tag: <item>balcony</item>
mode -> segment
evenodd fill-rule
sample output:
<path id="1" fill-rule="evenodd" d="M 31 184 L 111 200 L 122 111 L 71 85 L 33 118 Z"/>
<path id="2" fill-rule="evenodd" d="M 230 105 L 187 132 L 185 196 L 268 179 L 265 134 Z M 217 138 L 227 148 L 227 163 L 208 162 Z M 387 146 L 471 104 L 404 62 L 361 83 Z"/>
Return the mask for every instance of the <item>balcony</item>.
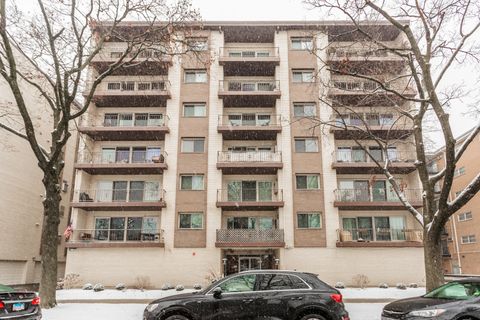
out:
<path id="1" fill-rule="evenodd" d="M 236 248 L 241 247 L 246 248 L 259 247 L 264 248 L 281 247 L 285 247 L 284 238 L 284 231 L 281 229 L 268 229 L 264 230 L 256 229 L 221 229 L 216 231 L 216 247 L 227 248 Z"/>
<path id="2" fill-rule="evenodd" d="M 225 210 L 274 210 L 284 206 L 283 197 L 283 190 L 279 189 L 270 189 L 242 189 L 242 191 L 230 189 L 221 189 L 217 190 L 217 201 L 216 206 Z"/>
<path id="3" fill-rule="evenodd" d="M 98 85 L 94 93 L 93 100 L 97 107 L 116 107 L 120 106 L 125 107 L 166 107 L 166 100 L 171 99 L 170 86 L 170 81 L 163 79 L 157 79 L 137 81 L 124 78 L 121 80 L 110 80 L 107 78 Z"/>
<path id="4" fill-rule="evenodd" d="M 223 174 L 276 174 L 278 169 L 283 168 L 283 165 L 281 152 L 265 151 L 247 151 L 243 152 L 231 151 L 218 151 L 217 168 L 222 170 Z"/>
<path id="5" fill-rule="evenodd" d="M 275 67 L 279 65 L 280 61 L 278 47 L 266 47 L 221 47 L 219 51 L 219 64 L 224 66 L 224 74 L 227 76 L 275 76 Z"/>
<path id="6" fill-rule="evenodd" d="M 423 230 L 409 229 L 371 228 L 364 228 L 362 229 L 345 229 L 337 230 L 338 236 L 336 246 L 339 247 L 423 247 Z"/>
<path id="7" fill-rule="evenodd" d="M 133 51 L 124 58 L 125 66 L 113 72 L 113 75 L 168 75 L 168 69 L 172 64 L 172 57 L 164 53 L 166 48 L 152 48 L 150 49 L 143 49 L 141 52 Z M 106 71 L 110 65 L 118 61 L 118 60 L 124 53 L 127 48 L 124 46 L 107 46 L 102 49 L 92 60 L 90 64 L 100 74 Z"/>
<path id="8" fill-rule="evenodd" d="M 140 141 L 165 140 L 165 134 L 169 133 L 168 121 L 169 117 L 162 114 L 148 114 L 116 114 L 116 118 L 92 117 L 90 121 L 86 121 L 78 128 L 79 132 L 87 135 L 95 141 Z"/>
<path id="9" fill-rule="evenodd" d="M 364 113 L 359 112 L 354 114 L 332 115 L 330 129 L 336 140 L 349 140 L 353 138 L 358 139 L 372 139 L 372 136 L 383 139 L 407 139 L 413 132 L 413 125 L 411 121 L 404 116 L 397 113 L 390 112 L 382 113 Z"/>
<path id="10" fill-rule="evenodd" d="M 242 114 L 232 114 L 220 116 L 218 118 L 218 124 L 217 131 L 222 134 L 225 140 L 276 140 L 277 134 L 281 132 L 282 129 L 281 124 L 281 116 L 270 114 L 255 114 L 246 113 Z"/>
<path id="11" fill-rule="evenodd" d="M 168 153 L 155 150 L 156 151 L 115 151 L 117 152 L 107 154 L 103 152 L 93 153 L 88 153 L 86 152 L 80 155 L 75 166 L 76 169 L 82 170 L 92 175 L 101 174 L 162 174 L 168 167 L 165 160 Z"/>
<path id="12" fill-rule="evenodd" d="M 371 189 L 339 189 L 335 190 L 335 197 L 334 206 L 339 208 L 339 210 L 405 210 L 404 206 L 400 201 L 398 197 L 393 190 L 381 188 L 373 188 Z M 418 208 L 422 207 L 423 205 L 421 194 L 422 194 L 422 190 L 418 189 L 405 189 L 402 193 L 406 200 L 408 200 L 413 207 Z"/>
<path id="13" fill-rule="evenodd" d="M 225 107 L 259 107 L 257 106 L 271 107 L 275 107 L 275 101 L 281 96 L 280 87 L 280 82 L 277 80 L 225 80 L 219 82 L 219 90 L 218 94 L 219 98 L 223 99 Z"/>
<path id="14" fill-rule="evenodd" d="M 328 92 L 328 96 L 336 103 L 343 105 L 380 106 L 394 106 L 406 102 L 401 97 L 380 87 L 378 83 L 367 80 L 331 80 Z M 408 98 L 414 98 L 416 94 L 414 89 L 408 86 L 392 85 L 387 85 L 386 87 L 399 93 Z"/>
<path id="15" fill-rule="evenodd" d="M 144 229 L 75 229 L 71 238 L 67 241 L 65 246 L 68 248 L 121 248 L 144 247 L 164 247 L 164 230 L 143 228 Z"/>
<path id="16" fill-rule="evenodd" d="M 71 203 L 71 207 L 83 209 L 89 211 L 93 210 L 110 211 L 158 211 L 167 206 L 164 200 L 164 190 L 130 189 L 131 190 L 121 189 L 114 189 L 112 190 L 75 190 L 73 202 Z"/>
<path id="17" fill-rule="evenodd" d="M 379 174 L 383 173 L 383 168 L 378 167 L 376 163 L 361 149 L 356 149 L 350 150 L 336 150 L 333 155 L 334 162 L 332 164 L 332 168 L 336 170 L 337 174 Z M 416 167 L 414 163 L 416 158 L 416 154 L 412 152 L 404 152 L 387 150 L 387 155 L 389 162 L 389 171 L 393 174 L 407 174 L 416 170 Z M 385 161 L 382 156 L 376 159 L 381 165 Z"/>
<path id="18" fill-rule="evenodd" d="M 393 73 L 399 73 L 405 68 L 406 64 L 404 60 L 397 55 L 385 50 L 379 49 L 342 48 L 330 48 L 328 58 L 328 63 L 333 69 L 340 70 L 348 68 L 349 72 L 367 74 L 377 74 L 382 73 L 388 70 Z"/>

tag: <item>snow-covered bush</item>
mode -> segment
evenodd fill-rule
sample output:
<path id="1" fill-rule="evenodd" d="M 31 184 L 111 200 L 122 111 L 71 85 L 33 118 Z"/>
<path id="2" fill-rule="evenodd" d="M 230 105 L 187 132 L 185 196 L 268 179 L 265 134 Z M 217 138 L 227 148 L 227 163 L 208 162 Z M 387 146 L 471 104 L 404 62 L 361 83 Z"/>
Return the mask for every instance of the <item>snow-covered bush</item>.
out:
<path id="1" fill-rule="evenodd" d="M 387 283 L 381 283 L 379 286 L 379 288 L 384 289 L 388 289 L 389 287 Z"/>
<path id="2" fill-rule="evenodd" d="M 365 288 L 370 282 L 369 278 L 366 275 L 362 274 L 357 274 L 357 275 L 353 277 L 353 283 L 358 287 L 362 289 L 366 289 Z"/>
<path id="3" fill-rule="evenodd" d="M 411 283 L 407 286 L 410 288 L 418 288 L 418 284 L 416 283 Z"/>
<path id="4" fill-rule="evenodd" d="M 103 285 L 104 284 L 97 283 L 99 284 L 95 284 L 93 288 L 93 291 L 98 292 L 103 291 L 105 289 Z"/>
<path id="5" fill-rule="evenodd" d="M 343 289 L 345 288 L 345 284 L 342 282 L 336 282 L 335 284 L 335 288 L 339 289 Z"/>
<path id="6" fill-rule="evenodd" d="M 93 285 L 91 283 L 87 283 L 82 286 L 82 290 L 93 290 Z"/>
<path id="7" fill-rule="evenodd" d="M 196 290 L 201 290 L 202 289 L 202 285 L 200 284 L 194 284 L 193 288 Z"/>
<path id="8" fill-rule="evenodd" d="M 80 278 L 79 274 L 66 274 L 63 280 L 63 287 L 66 289 L 70 289 L 81 286 L 80 285 Z"/>
<path id="9" fill-rule="evenodd" d="M 126 285 L 124 283 L 120 283 L 116 285 L 115 288 L 117 290 L 121 291 L 126 289 Z"/>
<path id="10" fill-rule="evenodd" d="M 397 283 L 396 286 L 397 289 L 402 290 L 406 290 L 407 288 L 407 286 L 403 283 Z"/>
<path id="11" fill-rule="evenodd" d="M 177 290 L 175 291 L 183 291 L 184 290 L 184 286 L 180 284 L 178 285 L 177 285 L 175 289 Z"/>
<path id="12" fill-rule="evenodd" d="M 169 290 L 171 287 L 171 285 L 167 283 L 168 284 L 163 284 L 161 288 L 161 290 Z"/>

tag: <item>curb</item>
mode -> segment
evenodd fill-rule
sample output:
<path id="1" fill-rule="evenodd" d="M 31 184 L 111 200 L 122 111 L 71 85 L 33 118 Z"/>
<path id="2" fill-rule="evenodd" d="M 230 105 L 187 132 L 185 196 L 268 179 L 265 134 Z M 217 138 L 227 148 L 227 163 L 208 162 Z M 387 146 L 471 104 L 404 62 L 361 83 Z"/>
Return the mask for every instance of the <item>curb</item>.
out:
<path id="1" fill-rule="evenodd" d="M 154 298 L 150 299 L 71 299 L 57 300 L 57 303 L 62 304 L 73 304 L 71 303 L 80 304 L 139 304 L 147 304 L 154 300 Z M 375 298 L 356 298 L 348 299 L 349 298 L 342 300 L 346 303 L 388 303 L 396 300 L 397 299 Z"/>

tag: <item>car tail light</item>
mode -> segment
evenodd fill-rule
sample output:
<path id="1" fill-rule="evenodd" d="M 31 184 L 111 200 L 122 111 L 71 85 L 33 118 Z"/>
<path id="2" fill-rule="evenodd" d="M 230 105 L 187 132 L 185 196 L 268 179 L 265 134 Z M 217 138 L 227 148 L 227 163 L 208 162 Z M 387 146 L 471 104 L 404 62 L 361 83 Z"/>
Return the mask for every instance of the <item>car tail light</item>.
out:
<path id="1" fill-rule="evenodd" d="M 31 305 L 40 305 L 40 297 L 36 297 L 32 300 Z"/>
<path id="2" fill-rule="evenodd" d="M 342 317 L 342 320 L 350 320 L 349 316 L 347 315 L 346 315 Z"/>
<path id="3" fill-rule="evenodd" d="M 4 309 L 5 308 L 5 304 L 1 301 L 0 302 L 0 309 Z"/>
<path id="4" fill-rule="evenodd" d="M 330 296 L 332 299 L 333 300 L 338 303 L 342 303 L 343 299 L 341 294 L 331 294 Z"/>

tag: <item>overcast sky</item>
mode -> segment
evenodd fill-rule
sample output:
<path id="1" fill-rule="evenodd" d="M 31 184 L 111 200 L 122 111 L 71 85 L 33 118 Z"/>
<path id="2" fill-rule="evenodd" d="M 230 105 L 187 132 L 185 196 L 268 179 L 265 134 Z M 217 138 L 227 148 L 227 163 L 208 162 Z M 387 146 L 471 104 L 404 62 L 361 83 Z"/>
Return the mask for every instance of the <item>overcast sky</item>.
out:
<path id="1" fill-rule="evenodd" d="M 331 20 L 335 18 L 331 16 L 321 16 L 318 11 L 307 8 L 302 2 L 302 0 L 192 0 L 194 6 L 200 10 L 203 20 L 238 20 L 242 21 L 261 20 Z M 467 113 L 467 104 L 472 101 L 467 100 L 463 101 L 459 101 L 450 109 L 452 127 L 456 136 L 460 135 L 475 125 L 477 121 L 472 115 Z M 479 70 L 473 70 L 469 65 L 462 68 L 452 69 L 445 79 L 445 85 L 456 83 L 464 83 L 471 86 L 475 83 Z M 24 9 L 30 9 L 36 6 L 34 0 L 14 0 Z M 432 134 L 432 139 L 439 145 L 443 144 L 440 134 Z"/>

